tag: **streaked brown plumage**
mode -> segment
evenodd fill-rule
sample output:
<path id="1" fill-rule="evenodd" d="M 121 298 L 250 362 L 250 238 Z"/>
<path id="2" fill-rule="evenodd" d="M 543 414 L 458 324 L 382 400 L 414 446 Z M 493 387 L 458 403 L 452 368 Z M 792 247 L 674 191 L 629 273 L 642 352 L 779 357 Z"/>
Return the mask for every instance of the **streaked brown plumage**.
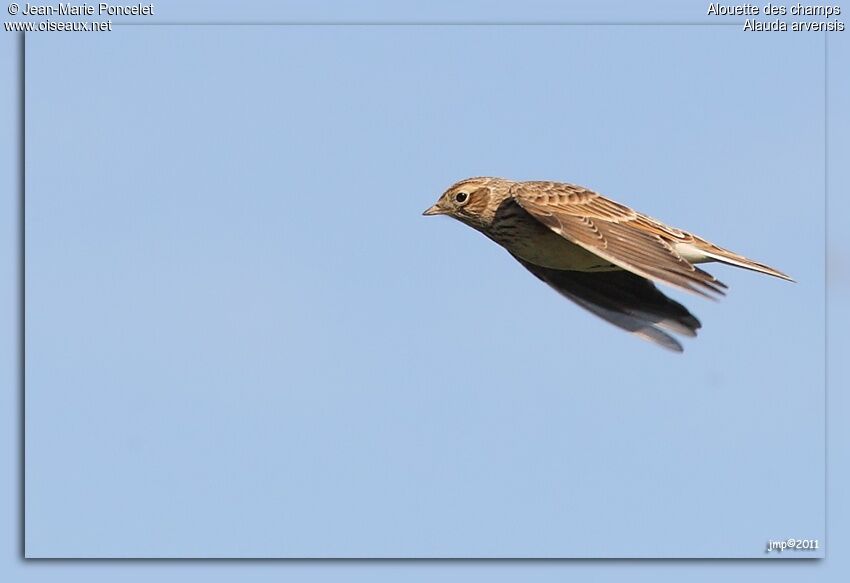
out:
<path id="1" fill-rule="evenodd" d="M 434 205 L 425 211 L 425 215 L 445 214 L 457 219 L 481 232 L 506 249 L 534 275 L 586 309 L 621 328 L 672 350 L 682 351 L 681 345 L 668 331 L 694 337 L 701 323 L 681 305 L 665 296 L 652 282 L 660 282 L 710 298 L 723 294 L 727 286 L 694 264 L 717 261 L 794 281 L 782 272 L 715 245 L 697 236 L 669 226 L 583 187 L 565 183 L 541 181 L 517 182 L 493 177 L 477 177 L 460 181 L 449 188 Z"/>

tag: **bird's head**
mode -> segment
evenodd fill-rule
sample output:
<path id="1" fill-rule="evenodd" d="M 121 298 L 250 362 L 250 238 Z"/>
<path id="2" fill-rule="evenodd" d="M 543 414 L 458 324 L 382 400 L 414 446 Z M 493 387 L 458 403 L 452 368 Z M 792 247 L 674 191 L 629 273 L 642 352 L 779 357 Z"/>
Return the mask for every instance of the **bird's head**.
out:
<path id="1" fill-rule="evenodd" d="M 491 223 L 497 206 L 508 194 L 510 182 L 504 179 L 487 177 L 476 177 L 459 181 L 446 190 L 441 196 L 436 203 L 423 212 L 424 216 L 441 215 L 448 215 L 476 228 L 483 228 Z"/>

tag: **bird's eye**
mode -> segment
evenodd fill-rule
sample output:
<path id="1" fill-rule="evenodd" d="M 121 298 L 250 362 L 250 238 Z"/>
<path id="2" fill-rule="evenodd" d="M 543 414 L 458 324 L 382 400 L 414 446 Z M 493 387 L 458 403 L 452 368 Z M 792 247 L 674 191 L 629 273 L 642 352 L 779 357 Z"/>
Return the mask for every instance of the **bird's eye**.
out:
<path id="1" fill-rule="evenodd" d="M 468 193 L 464 192 L 459 192 L 455 194 L 455 200 L 458 204 L 462 204 L 466 202 L 468 198 Z"/>

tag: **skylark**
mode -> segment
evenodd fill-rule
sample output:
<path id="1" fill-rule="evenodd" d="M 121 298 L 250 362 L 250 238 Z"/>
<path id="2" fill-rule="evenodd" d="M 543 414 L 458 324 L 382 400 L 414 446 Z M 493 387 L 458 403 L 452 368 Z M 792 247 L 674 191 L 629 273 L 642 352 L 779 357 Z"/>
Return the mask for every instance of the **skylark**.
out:
<path id="1" fill-rule="evenodd" d="M 793 281 L 782 272 L 715 245 L 695 235 L 667 225 L 583 187 L 571 184 L 543 181 L 519 182 L 490 177 L 477 177 L 460 181 L 450 187 L 423 215 L 448 215 L 479 231 L 503 247 L 529 271 L 563 295 L 594 314 L 631 333 L 674 351 L 681 352 L 683 347 L 668 331 L 692 337 L 702 325 L 685 307 L 664 295 L 652 282 L 661 282 L 711 299 L 723 294 L 727 286 L 694 264 L 717 261 Z"/>

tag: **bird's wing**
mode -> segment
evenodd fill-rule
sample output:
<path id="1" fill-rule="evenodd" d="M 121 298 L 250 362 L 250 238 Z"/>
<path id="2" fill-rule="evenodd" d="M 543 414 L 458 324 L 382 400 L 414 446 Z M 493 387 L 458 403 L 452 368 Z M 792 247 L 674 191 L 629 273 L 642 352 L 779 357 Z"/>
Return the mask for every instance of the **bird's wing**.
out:
<path id="1" fill-rule="evenodd" d="M 514 256 L 528 270 L 561 294 L 591 312 L 620 328 L 663 347 L 678 352 L 682 352 L 682 345 L 665 330 L 693 337 L 701 326 L 700 322 L 683 306 L 667 297 L 649 280 L 627 271 L 589 272 L 567 271 L 541 267 Z"/>
<path id="2" fill-rule="evenodd" d="M 688 262 L 675 251 L 674 242 L 692 242 L 693 237 L 687 233 L 670 227 L 587 189 L 569 184 L 550 182 L 520 182 L 512 187 L 511 193 L 515 201 L 533 217 L 559 235 L 622 268 L 638 275 L 711 298 L 708 292 L 723 295 L 726 286 L 711 275 Z"/>

